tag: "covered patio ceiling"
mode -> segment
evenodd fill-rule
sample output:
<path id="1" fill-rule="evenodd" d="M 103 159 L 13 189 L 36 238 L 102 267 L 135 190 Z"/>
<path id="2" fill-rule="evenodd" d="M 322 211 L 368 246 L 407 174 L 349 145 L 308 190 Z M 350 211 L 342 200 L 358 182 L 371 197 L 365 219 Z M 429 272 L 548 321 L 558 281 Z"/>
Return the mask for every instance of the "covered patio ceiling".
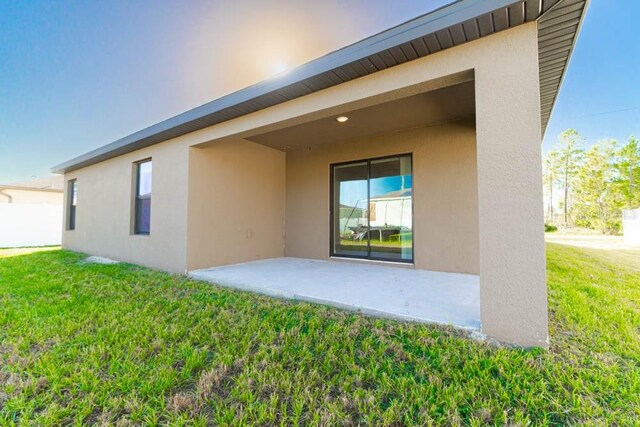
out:
<path id="1" fill-rule="evenodd" d="M 321 144 L 334 143 L 396 131 L 460 120 L 473 121 L 475 117 L 474 81 L 462 83 L 351 111 L 346 111 L 340 114 L 245 138 L 251 141 L 283 151 L 288 151 L 303 147 Z M 349 119 L 345 122 L 339 122 L 335 119 L 341 115 Z"/>
<path id="2" fill-rule="evenodd" d="M 445 324 L 473 331 L 480 331 L 480 300 L 479 277 L 471 274 L 448 273 L 354 262 L 316 260 L 297 258 L 277 258 L 191 271 L 189 275 L 192 279 L 208 281 L 219 285 L 281 298 L 307 301 L 333 306 L 374 316 L 419 322 Z"/>

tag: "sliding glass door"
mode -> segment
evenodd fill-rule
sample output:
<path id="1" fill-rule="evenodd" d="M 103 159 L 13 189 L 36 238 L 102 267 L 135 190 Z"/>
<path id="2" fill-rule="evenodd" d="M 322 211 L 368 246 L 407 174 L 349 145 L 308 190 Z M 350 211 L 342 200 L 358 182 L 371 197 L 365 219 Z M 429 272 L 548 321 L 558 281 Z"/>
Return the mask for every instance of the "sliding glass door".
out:
<path id="1" fill-rule="evenodd" d="M 412 168 L 411 155 L 401 155 L 389 157 L 332 165 L 331 256 L 337 256 L 392 261 L 413 262 L 412 219 Z"/>

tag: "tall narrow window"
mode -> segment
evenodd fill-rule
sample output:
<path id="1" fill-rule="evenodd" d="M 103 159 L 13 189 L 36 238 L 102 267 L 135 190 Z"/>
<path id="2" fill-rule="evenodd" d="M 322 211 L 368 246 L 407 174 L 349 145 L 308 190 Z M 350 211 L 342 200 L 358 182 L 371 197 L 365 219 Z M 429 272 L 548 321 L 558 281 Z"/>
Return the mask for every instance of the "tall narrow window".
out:
<path id="1" fill-rule="evenodd" d="M 336 256 L 407 262 L 413 262 L 412 215 L 412 163 L 411 154 L 332 165 L 332 240 L 331 255 Z"/>
<path id="2" fill-rule="evenodd" d="M 76 220 L 77 193 L 77 179 L 72 180 L 68 181 L 68 219 L 67 230 L 75 230 Z"/>
<path id="3" fill-rule="evenodd" d="M 135 234 L 150 234 L 151 205 L 152 183 L 152 161 L 149 159 L 136 164 L 137 175 L 135 205 L 134 230 Z"/>

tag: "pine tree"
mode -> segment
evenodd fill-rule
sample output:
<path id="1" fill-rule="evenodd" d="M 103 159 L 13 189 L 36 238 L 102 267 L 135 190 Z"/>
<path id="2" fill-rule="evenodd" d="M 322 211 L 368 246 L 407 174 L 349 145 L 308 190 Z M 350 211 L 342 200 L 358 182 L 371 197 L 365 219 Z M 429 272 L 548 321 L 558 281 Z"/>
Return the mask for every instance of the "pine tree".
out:
<path id="1" fill-rule="evenodd" d="M 640 144 L 637 138 L 631 136 L 626 145 L 622 146 L 617 152 L 617 156 L 616 169 L 618 173 L 617 181 L 620 193 L 624 196 L 624 207 L 629 209 L 640 208 Z"/>
<path id="2" fill-rule="evenodd" d="M 617 173 L 616 164 L 617 142 L 613 140 L 605 140 L 599 142 L 586 151 L 582 164 L 577 172 L 574 184 L 575 198 L 575 208 L 576 224 L 600 230 L 604 233 L 616 233 L 620 228 L 620 205 L 622 198 L 616 186 Z"/>
<path id="3" fill-rule="evenodd" d="M 556 152 L 559 159 L 557 172 L 560 179 L 563 191 L 563 207 L 564 227 L 568 226 L 570 209 L 569 204 L 569 196 L 570 190 L 580 166 L 583 155 L 583 151 L 581 148 L 582 142 L 582 138 L 578 132 L 574 129 L 567 129 L 559 135 L 558 142 L 554 151 Z"/>
<path id="4" fill-rule="evenodd" d="M 543 179 L 544 191 L 546 195 L 547 210 L 546 214 L 548 222 L 554 222 L 555 218 L 554 205 L 554 190 L 558 184 L 559 156 L 557 151 L 550 151 L 545 159 L 543 171 Z"/>

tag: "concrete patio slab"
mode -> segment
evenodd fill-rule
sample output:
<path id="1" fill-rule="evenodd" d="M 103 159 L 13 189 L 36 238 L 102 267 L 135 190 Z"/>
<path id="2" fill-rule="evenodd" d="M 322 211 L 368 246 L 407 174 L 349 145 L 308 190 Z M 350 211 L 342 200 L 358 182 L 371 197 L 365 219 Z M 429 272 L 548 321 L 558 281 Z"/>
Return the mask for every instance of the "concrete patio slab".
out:
<path id="1" fill-rule="evenodd" d="M 475 331 L 480 330 L 480 308 L 479 277 L 475 275 L 437 272 L 372 264 L 315 260 L 295 258 L 277 258 L 192 271 L 188 273 L 190 277 L 228 287 L 255 292 L 275 297 L 308 301 L 334 306 L 375 316 L 404 320 L 445 324 Z"/>

